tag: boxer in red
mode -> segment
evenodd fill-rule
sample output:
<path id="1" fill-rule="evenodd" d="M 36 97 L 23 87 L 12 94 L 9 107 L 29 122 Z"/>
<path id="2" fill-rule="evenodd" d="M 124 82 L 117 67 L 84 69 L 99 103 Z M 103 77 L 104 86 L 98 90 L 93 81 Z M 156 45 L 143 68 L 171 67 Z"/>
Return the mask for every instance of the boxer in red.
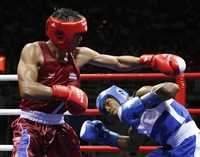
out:
<path id="1" fill-rule="evenodd" d="M 13 134 L 13 146 L 12 157 L 80 157 L 80 142 L 78 137 L 72 127 L 65 123 L 63 113 L 68 110 L 71 114 L 76 115 L 83 113 L 87 109 L 88 103 L 87 93 L 80 89 L 80 71 L 79 69 L 87 63 L 117 70 L 130 70 L 144 66 L 148 66 L 161 72 L 169 74 L 175 74 L 183 72 L 185 69 L 185 62 L 181 57 L 170 54 L 144 55 L 140 57 L 130 56 L 112 56 L 104 54 L 101 54 L 87 47 L 78 47 L 79 43 L 81 42 L 82 36 L 87 30 L 87 23 L 85 17 L 75 11 L 68 9 L 62 8 L 57 10 L 47 19 L 46 28 L 46 33 L 49 38 L 49 41 L 38 41 L 26 44 L 22 50 L 17 71 L 19 83 L 19 89 L 21 97 L 20 107 L 22 111 L 20 117 L 15 120 L 12 124 Z"/>

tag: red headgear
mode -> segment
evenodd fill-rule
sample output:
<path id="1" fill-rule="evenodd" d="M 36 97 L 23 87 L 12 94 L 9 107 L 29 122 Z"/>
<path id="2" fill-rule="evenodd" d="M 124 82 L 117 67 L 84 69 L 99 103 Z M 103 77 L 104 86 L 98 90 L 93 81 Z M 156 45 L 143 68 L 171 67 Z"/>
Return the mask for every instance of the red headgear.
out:
<path id="1" fill-rule="evenodd" d="M 54 17 L 50 16 L 47 21 L 47 29 L 46 31 L 47 35 L 55 45 L 59 48 L 64 52 L 69 52 L 73 51 L 74 47 L 72 43 L 72 41 L 74 38 L 75 34 L 88 31 L 87 30 L 87 23 L 85 18 L 82 18 L 81 20 L 73 22 L 68 22 L 58 19 Z"/>

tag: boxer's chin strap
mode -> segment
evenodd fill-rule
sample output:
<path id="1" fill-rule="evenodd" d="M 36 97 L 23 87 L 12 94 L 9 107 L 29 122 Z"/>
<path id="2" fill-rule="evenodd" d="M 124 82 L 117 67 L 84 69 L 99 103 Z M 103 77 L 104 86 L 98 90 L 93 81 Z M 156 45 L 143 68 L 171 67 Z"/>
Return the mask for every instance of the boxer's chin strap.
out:
<path id="1" fill-rule="evenodd" d="M 122 121 L 122 106 L 120 106 L 118 110 L 118 116 L 120 121 Z"/>

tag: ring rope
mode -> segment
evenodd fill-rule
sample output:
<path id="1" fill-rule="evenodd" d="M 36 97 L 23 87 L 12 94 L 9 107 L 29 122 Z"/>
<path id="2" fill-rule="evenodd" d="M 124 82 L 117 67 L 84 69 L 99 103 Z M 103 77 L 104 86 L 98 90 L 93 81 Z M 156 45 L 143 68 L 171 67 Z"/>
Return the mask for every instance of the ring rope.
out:
<path id="1" fill-rule="evenodd" d="M 119 148 L 110 146 L 80 146 L 81 151 L 84 152 L 114 152 L 116 153 L 122 151 Z M 156 149 L 160 147 L 161 146 L 140 146 L 139 148 L 139 152 L 145 153 Z M 0 145 L 0 151 L 12 151 L 13 145 Z"/>
<path id="2" fill-rule="evenodd" d="M 5 116 L 8 115 L 6 116 L 10 115 L 8 116 L 20 115 L 21 111 L 21 109 L 0 109 L 0 115 L 3 115 Z M 83 116 L 97 116 L 102 114 L 97 110 L 99 109 L 87 109 L 85 113 L 81 114 Z M 71 115 L 68 111 L 63 114 L 65 115 Z"/>
<path id="3" fill-rule="evenodd" d="M 9 116 L 7 115 L 11 116 L 20 115 L 21 111 L 21 109 L 0 109 L 0 115 Z M 87 109 L 85 113 L 81 114 L 81 116 L 98 116 L 103 115 L 97 110 L 99 109 Z M 190 113 L 192 114 L 199 115 L 200 113 L 200 108 L 187 108 Z M 71 115 L 68 111 L 63 114 L 65 115 Z"/>
<path id="4" fill-rule="evenodd" d="M 100 73 L 102 74 L 81 74 L 81 79 L 84 80 L 96 80 L 98 77 L 99 81 L 101 79 L 111 79 L 113 80 L 118 79 L 116 80 L 123 79 L 145 79 L 163 79 L 174 78 L 174 76 L 171 76 L 160 73 L 127 73 L 119 74 L 121 73 L 115 74 L 106 74 Z M 17 75 L 15 74 L 8 74 L 6 75 L 0 75 L 0 81 L 17 81 L 18 79 Z M 184 77 L 188 79 L 198 79 L 200 78 L 200 74 L 199 72 L 196 72 L 192 73 L 184 73 Z"/>

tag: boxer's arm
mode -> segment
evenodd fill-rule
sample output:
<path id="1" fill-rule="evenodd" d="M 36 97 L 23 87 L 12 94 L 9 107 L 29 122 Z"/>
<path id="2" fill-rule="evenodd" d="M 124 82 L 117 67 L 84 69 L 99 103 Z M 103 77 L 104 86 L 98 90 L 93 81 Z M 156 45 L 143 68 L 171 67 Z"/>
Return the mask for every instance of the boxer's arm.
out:
<path id="1" fill-rule="evenodd" d="M 120 148 L 120 149 L 132 152 L 137 152 L 138 149 L 140 145 L 144 144 L 148 139 L 147 136 L 140 134 L 137 133 L 134 129 L 130 128 L 128 131 L 128 135 L 121 135 L 106 128 L 102 122 L 98 120 L 95 120 L 93 121 L 88 120 L 84 122 L 80 130 L 80 138 L 85 141 L 90 142 L 102 144 L 107 144 L 111 146 L 115 146 Z"/>
<path id="2" fill-rule="evenodd" d="M 21 54 L 17 70 L 19 85 L 19 89 L 21 97 L 36 98 L 47 98 L 51 97 L 52 93 L 52 92 L 51 88 L 42 84 L 38 82 L 37 83 L 38 75 L 38 70 L 39 54 L 36 50 L 36 45 L 31 44 L 27 44 L 23 49 L 21 53 Z"/>
<path id="3" fill-rule="evenodd" d="M 164 82 L 166 83 L 161 83 L 156 85 L 152 87 L 151 91 L 144 95 L 140 97 L 141 100 L 145 107 L 145 108 L 149 108 L 154 107 L 159 104 L 171 98 L 175 98 L 176 95 L 179 90 L 179 89 L 178 85 L 172 82 Z"/>
<path id="4" fill-rule="evenodd" d="M 136 155 L 140 146 L 144 144 L 149 141 L 149 139 L 146 135 L 140 134 L 137 133 L 136 130 L 134 130 L 131 126 L 128 131 L 128 135 L 119 135 L 117 142 L 118 147 L 121 149 L 126 151 L 131 152 L 131 153 Z"/>
<path id="5" fill-rule="evenodd" d="M 83 48 L 78 48 L 78 54 L 76 59 L 79 67 L 83 66 L 84 64 L 89 63 L 98 66 L 112 69 L 120 71 L 127 71 L 136 69 L 144 67 L 150 67 L 155 70 L 158 70 L 163 73 L 168 74 L 177 74 L 181 73 L 185 71 L 186 65 L 184 59 L 176 55 L 171 54 L 167 54 L 147 55 L 143 55 L 139 57 L 133 56 L 128 56 L 124 55 L 120 56 L 115 56 L 103 54 L 98 53 L 98 52 L 91 49 L 90 48 L 82 47 Z"/>
<path id="6" fill-rule="evenodd" d="M 179 87 L 176 83 L 170 82 L 163 82 L 165 83 L 160 83 L 156 85 L 152 86 L 144 86 L 139 89 L 139 91 L 138 89 L 134 95 L 140 97 L 146 94 L 151 91 L 157 91 L 157 93 L 163 101 L 164 100 L 171 98 L 175 98 L 177 93 L 178 93 L 179 89 Z"/>
<path id="7" fill-rule="evenodd" d="M 115 70 L 122 71 L 132 70 L 138 68 L 143 67 L 143 65 L 139 64 L 139 58 L 134 56 L 115 56 L 103 54 L 98 53 L 98 52 L 91 49 L 89 48 L 83 47 L 78 49 L 78 53 L 79 53 L 76 59 L 79 66 L 80 67 L 87 63 L 97 66 L 108 68 Z"/>
<path id="8" fill-rule="evenodd" d="M 132 136 L 129 136 L 121 135 L 106 128 L 102 122 L 98 120 L 95 120 L 93 121 L 88 120 L 84 122 L 80 130 L 80 138 L 85 141 L 90 142 L 102 144 L 107 144 L 111 146 L 115 146 L 120 148 L 124 150 L 128 150 L 132 151 L 134 147 L 134 145 L 132 145 Z"/>
<path id="9" fill-rule="evenodd" d="M 118 112 L 118 116 L 121 121 L 130 125 L 133 127 L 137 127 L 139 123 L 139 118 L 140 114 L 144 112 L 145 109 L 153 108 L 160 104 L 164 101 L 168 100 L 168 99 L 172 98 L 176 92 L 178 92 L 178 87 L 176 84 L 169 82 L 161 84 L 155 86 L 149 91 L 140 97 L 140 98 L 136 96 L 129 100 L 119 107 Z"/>
<path id="10" fill-rule="evenodd" d="M 178 93 L 179 89 L 179 87 L 176 83 L 170 82 L 163 82 L 165 83 L 161 83 L 156 85 L 152 87 L 152 91 L 156 91 L 157 94 L 162 101 L 172 98 L 175 98 L 177 93 Z"/>
<path id="11" fill-rule="evenodd" d="M 123 71 L 127 71 L 136 69 L 144 67 L 140 64 L 139 63 L 139 59 L 138 57 L 130 56 L 114 56 L 103 54 L 99 54 L 95 56 L 91 63 L 91 64 L 112 69 L 114 70 Z"/>
<path id="12" fill-rule="evenodd" d="M 121 149 L 129 151 L 136 154 L 139 148 L 139 146 L 143 145 L 144 144 L 149 141 L 149 139 L 146 135 L 142 134 L 138 134 L 135 129 L 134 130 L 131 126 L 128 131 L 128 136 L 119 136 L 118 143 L 118 144 Z"/>

